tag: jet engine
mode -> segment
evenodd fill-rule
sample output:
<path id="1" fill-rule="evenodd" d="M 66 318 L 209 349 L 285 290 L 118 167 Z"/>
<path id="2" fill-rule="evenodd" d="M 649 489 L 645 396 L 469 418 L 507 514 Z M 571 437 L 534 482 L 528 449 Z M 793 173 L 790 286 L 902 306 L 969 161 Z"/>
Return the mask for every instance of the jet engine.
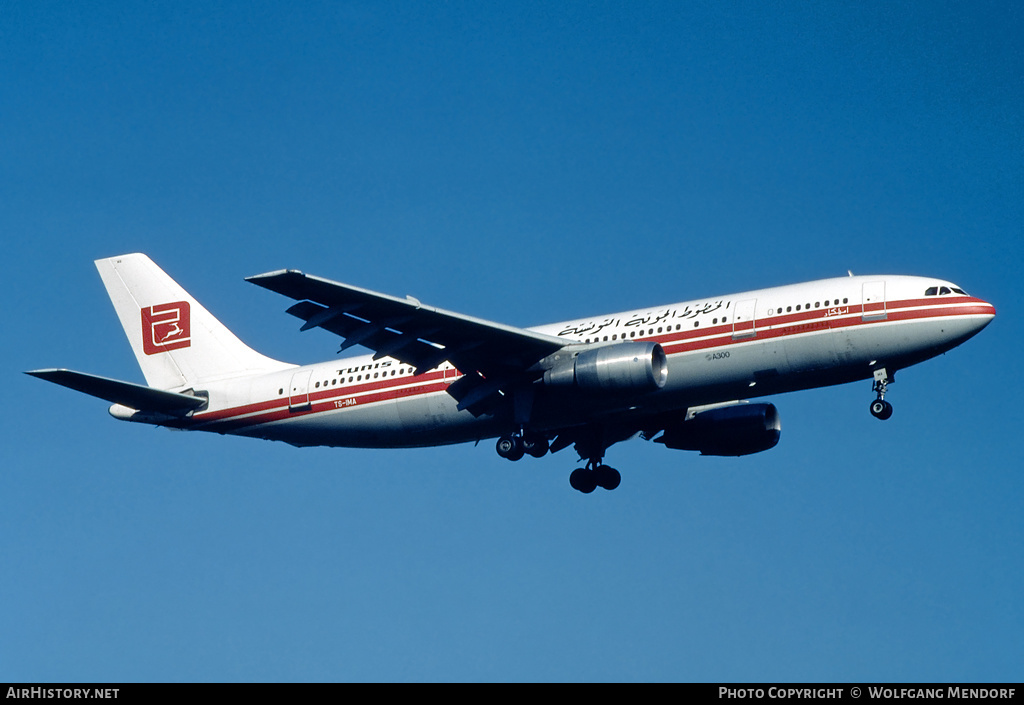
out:
<path id="1" fill-rule="evenodd" d="M 705 410 L 681 422 L 666 428 L 663 435 L 655 440 L 672 449 L 700 451 L 701 455 L 726 456 L 742 456 L 768 450 L 778 443 L 781 433 L 781 421 L 776 407 L 769 403 L 737 404 Z"/>
<path id="2" fill-rule="evenodd" d="M 590 391 L 619 392 L 647 392 L 663 388 L 667 379 L 667 356 L 660 344 L 651 342 L 623 342 L 587 349 L 570 356 L 564 350 L 555 356 L 554 364 L 544 372 L 544 383 L 556 387 L 574 387 Z"/>

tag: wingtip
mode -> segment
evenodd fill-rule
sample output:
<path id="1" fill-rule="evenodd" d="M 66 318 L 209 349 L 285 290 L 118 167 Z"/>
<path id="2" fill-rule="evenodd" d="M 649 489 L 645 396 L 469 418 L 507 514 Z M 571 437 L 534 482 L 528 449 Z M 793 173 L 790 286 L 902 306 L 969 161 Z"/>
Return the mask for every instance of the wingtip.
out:
<path id="1" fill-rule="evenodd" d="M 39 369 L 24 371 L 25 374 L 35 377 L 44 379 L 49 376 L 69 371 L 64 368 L 42 368 L 44 369 Z"/>
<path id="2" fill-rule="evenodd" d="M 283 269 L 245 277 L 245 280 L 252 283 L 259 284 L 264 280 L 274 279 L 283 276 L 290 275 L 305 276 L 302 271 L 294 269 Z"/>

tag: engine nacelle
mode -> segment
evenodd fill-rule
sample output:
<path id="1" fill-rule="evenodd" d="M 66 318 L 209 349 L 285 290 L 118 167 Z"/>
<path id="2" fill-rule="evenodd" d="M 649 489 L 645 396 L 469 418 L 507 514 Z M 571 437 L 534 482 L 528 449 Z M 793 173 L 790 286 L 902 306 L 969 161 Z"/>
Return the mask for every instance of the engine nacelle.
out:
<path id="1" fill-rule="evenodd" d="M 625 342 L 606 345 L 585 350 L 568 357 L 563 349 L 554 365 L 544 372 L 544 383 L 556 387 L 574 387 L 590 391 L 619 392 L 648 392 L 662 388 L 666 384 L 668 367 L 665 353 L 660 344 L 651 342 Z"/>
<path id="2" fill-rule="evenodd" d="M 725 456 L 740 456 L 764 451 L 772 448 L 778 443 L 781 433 L 781 421 L 776 407 L 769 403 L 739 404 L 709 409 L 666 429 L 663 435 L 655 440 L 673 449 L 699 451 L 702 455 Z"/>

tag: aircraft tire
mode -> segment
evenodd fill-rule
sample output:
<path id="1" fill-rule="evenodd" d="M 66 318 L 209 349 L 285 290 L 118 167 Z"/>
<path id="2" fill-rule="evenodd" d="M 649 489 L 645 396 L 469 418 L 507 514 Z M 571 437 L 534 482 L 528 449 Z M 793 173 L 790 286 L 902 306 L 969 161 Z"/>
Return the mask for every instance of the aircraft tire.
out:
<path id="1" fill-rule="evenodd" d="M 522 445 L 525 453 L 535 458 L 543 457 L 549 451 L 549 444 L 547 440 L 541 436 L 526 435 L 522 440 Z"/>
<path id="2" fill-rule="evenodd" d="M 605 465 L 601 465 L 594 471 L 595 479 L 597 485 L 608 491 L 616 489 L 621 483 L 621 474 L 615 469 Z"/>
<path id="3" fill-rule="evenodd" d="M 870 407 L 870 411 L 872 415 L 881 420 L 887 420 L 892 416 L 893 408 L 889 402 L 880 399 L 873 402 Z"/>
<path id="4" fill-rule="evenodd" d="M 597 486 L 593 472 L 582 468 L 578 468 L 570 474 L 569 481 L 571 486 L 575 489 L 585 494 L 589 494 L 595 490 Z"/>
<path id="5" fill-rule="evenodd" d="M 517 461 L 523 457 L 524 453 L 524 449 L 521 439 L 515 436 L 501 436 L 496 443 L 496 451 L 500 457 L 513 461 Z"/>

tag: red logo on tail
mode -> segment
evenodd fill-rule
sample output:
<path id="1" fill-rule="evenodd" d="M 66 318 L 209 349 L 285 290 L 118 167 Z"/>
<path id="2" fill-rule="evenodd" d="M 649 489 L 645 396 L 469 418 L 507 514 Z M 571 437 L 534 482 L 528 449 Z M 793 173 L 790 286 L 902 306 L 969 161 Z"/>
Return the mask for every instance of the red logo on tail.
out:
<path id="1" fill-rule="evenodd" d="M 143 346 L 145 354 L 150 355 L 190 346 L 190 307 L 187 301 L 176 302 L 141 309 Z"/>

